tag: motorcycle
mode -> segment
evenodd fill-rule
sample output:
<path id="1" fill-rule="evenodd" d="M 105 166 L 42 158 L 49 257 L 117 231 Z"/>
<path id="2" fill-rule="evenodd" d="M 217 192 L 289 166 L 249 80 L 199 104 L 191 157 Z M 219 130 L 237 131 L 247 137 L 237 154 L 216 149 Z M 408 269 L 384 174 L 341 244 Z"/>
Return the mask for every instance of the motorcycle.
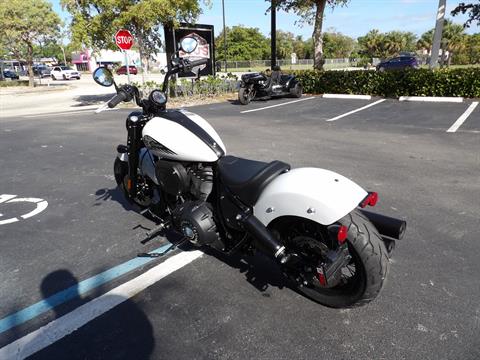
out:
<path id="1" fill-rule="evenodd" d="M 292 75 L 281 74 L 281 73 L 278 67 L 274 69 L 270 77 L 262 73 L 250 73 L 242 75 L 238 96 L 238 99 L 241 104 L 246 105 L 253 100 L 267 100 L 276 97 L 292 96 L 298 98 L 302 97 L 303 89 L 301 83 Z"/>
<path id="2" fill-rule="evenodd" d="M 198 247 L 209 247 L 226 254 L 251 254 L 259 250 L 273 259 L 280 268 L 293 288 L 316 302 L 332 307 L 352 307 L 368 303 L 378 295 L 384 284 L 389 268 L 389 260 L 396 241 L 403 237 L 406 227 L 405 221 L 366 211 L 364 207 L 376 205 L 378 193 L 366 191 L 349 179 L 332 171 L 316 168 L 291 168 L 289 164 L 281 161 L 264 162 L 246 159 L 226 154 L 226 147 L 217 133 L 205 119 L 187 110 L 166 109 L 169 78 L 174 74 L 191 71 L 206 63 L 206 59 L 194 60 L 178 57 L 178 52 L 165 76 L 162 90 L 153 90 L 145 100 L 141 98 L 139 90 L 133 85 L 116 86 L 111 72 L 105 68 L 97 68 L 93 75 L 95 81 L 102 86 L 115 86 L 117 94 L 97 111 L 113 108 L 121 102 L 134 100 L 143 111 L 133 111 L 126 120 L 127 145 L 118 145 L 114 168 L 116 182 L 129 201 L 134 203 L 144 212 L 148 211 L 159 224 L 149 233 L 149 239 L 167 230 L 178 232 L 182 241 Z M 186 38 L 178 45 L 187 54 L 195 51 L 196 39 Z"/>

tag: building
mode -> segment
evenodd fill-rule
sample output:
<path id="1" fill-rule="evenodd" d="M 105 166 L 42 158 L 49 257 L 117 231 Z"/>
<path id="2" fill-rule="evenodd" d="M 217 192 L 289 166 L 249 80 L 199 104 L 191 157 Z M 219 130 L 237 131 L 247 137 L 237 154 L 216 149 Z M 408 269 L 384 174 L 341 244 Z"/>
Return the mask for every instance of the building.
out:
<path id="1" fill-rule="evenodd" d="M 105 66 L 110 68 L 114 68 L 118 66 L 126 65 L 125 60 L 125 56 L 122 51 L 102 50 L 99 52 L 94 52 L 91 50 L 87 49 L 73 54 L 72 55 L 72 62 L 78 71 L 86 71 L 93 72 L 98 66 Z M 166 53 L 159 53 L 154 57 L 154 61 L 149 62 L 149 67 L 158 68 L 163 68 L 166 64 Z M 129 65 L 133 65 L 139 68 L 141 67 L 140 54 L 134 50 L 129 50 L 127 53 Z"/>

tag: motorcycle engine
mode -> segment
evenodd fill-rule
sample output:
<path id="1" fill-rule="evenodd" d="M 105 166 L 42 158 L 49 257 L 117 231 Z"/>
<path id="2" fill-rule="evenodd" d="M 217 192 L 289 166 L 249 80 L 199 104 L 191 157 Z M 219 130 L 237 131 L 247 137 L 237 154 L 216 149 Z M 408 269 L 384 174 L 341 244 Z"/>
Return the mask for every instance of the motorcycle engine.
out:
<path id="1" fill-rule="evenodd" d="M 191 243 L 197 246 L 208 245 L 221 250 L 224 248 L 224 244 L 220 239 L 213 216 L 213 212 L 210 204 L 202 201 L 187 201 L 175 208 L 173 215 L 174 224 Z"/>

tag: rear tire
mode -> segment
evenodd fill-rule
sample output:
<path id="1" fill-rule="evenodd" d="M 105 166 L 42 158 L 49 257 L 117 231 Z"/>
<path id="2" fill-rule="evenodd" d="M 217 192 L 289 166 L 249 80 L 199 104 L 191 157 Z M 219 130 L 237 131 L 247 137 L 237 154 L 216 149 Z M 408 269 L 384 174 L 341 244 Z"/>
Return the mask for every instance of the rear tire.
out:
<path id="1" fill-rule="evenodd" d="M 238 98 L 239 102 L 243 105 L 247 105 L 250 103 L 251 99 L 251 93 L 250 89 L 242 87 L 239 89 Z"/>
<path id="2" fill-rule="evenodd" d="M 384 244 L 377 230 L 364 215 L 354 210 L 338 222 L 348 227 L 348 235 L 347 239 L 348 249 L 352 259 L 349 265 L 354 269 L 354 274 L 342 283 L 330 288 L 322 287 L 318 284 L 296 285 L 297 291 L 309 298 L 321 304 L 335 308 L 345 308 L 363 306 L 377 297 L 385 283 L 389 268 L 389 257 Z M 302 221 L 308 224 L 304 227 L 316 226 L 325 230 L 323 226 L 306 219 L 296 218 L 297 223 Z M 287 242 L 287 249 L 295 251 Z M 292 228 L 292 222 L 286 228 Z M 307 233 L 300 236 L 309 236 Z"/>

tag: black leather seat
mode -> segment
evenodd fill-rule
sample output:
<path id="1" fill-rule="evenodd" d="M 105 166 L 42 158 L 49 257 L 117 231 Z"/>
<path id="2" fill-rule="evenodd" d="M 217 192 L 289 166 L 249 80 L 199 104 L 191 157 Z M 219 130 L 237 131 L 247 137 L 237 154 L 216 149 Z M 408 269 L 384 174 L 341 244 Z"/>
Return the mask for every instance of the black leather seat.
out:
<path id="1" fill-rule="evenodd" d="M 256 161 L 230 156 L 223 156 L 218 162 L 218 169 L 221 180 L 228 189 L 244 203 L 250 206 L 254 205 L 263 190 L 275 177 L 284 172 L 290 170 L 290 165 L 280 161 L 275 161 L 268 163 Z"/>

